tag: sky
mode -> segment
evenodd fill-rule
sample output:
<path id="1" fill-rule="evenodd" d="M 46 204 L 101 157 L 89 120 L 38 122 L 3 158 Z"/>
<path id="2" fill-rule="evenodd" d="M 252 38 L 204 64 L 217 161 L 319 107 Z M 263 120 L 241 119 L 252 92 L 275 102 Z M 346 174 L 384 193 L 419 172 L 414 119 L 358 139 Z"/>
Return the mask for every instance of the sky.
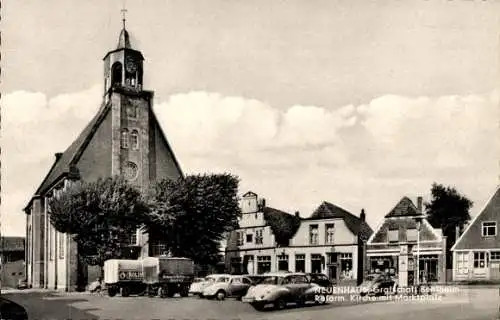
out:
<path id="1" fill-rule="evenodd" d="M 500 138 L 499 121 L 500 1 L 433 0 L 388 1 L 352 0 L 274 0 L 204 0 L 127 0 L 127 26 L 133 46 L 145 55 L 145 88 L 155 91 L 155 111 L 185 174 L 230 172 L 240 177 L 240 194 L 250 190 L 265 198 L 270 206 L 307 217 L 325 200 L 358 215 L 363 207 L 373 229 L 403 196 L 429 198 L 431 183 L 436 182 L 455 187 L 474 202 L 473 216 L 483 207 L 499 183 Z M 2 183 L 1 232 L 6 235 L 25 235 L 25 217 L 22 210 L 54 162 L 54 153 L 64 151 L 97 111 L 103 94 L 103 56 L 117 47 L 123 1 L 4 0 L 2 4 L 2 56 L 1 107 Z"/>

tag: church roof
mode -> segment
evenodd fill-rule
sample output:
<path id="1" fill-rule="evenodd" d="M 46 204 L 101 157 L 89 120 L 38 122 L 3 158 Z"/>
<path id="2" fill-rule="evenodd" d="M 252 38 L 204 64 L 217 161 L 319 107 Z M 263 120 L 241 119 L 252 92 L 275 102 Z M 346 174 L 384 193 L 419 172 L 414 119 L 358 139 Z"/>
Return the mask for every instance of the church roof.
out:
<path id="1" fill-rule="evenodd" d="M 344 209 L 337 206 L 331 203 L 324 201 L 313 213 L 309 218 L 303 219 L 306 220 L 325 219 L 334 218 L 338 218 L 343 219 L 346 225 L 353 234 L 358 235 L 367 240 L 373 232 L 370 226 L 364 221 L 360 218 L 352 214 Z"/>
<path id="2" fill-rule="evenodd" d="M 93 135 L 103 120 L 110 109 L 109 103 L 108 105 L 101 107 L 97 114 L 92 119 L 74 141 L 61 155 L 57 157 L 49 172 L 35 193 L 35 195 L 41 195 L 48 191 L 62 176 L 75 171 L 74 165 L 83 151 L 90 141 Z"/>
<path id="3" fill-rule="evenodd" d="M 117 49 L 131 49 L 130 37 L 128 32 L 124 27 L 121 31 L 118 44 Z"/>

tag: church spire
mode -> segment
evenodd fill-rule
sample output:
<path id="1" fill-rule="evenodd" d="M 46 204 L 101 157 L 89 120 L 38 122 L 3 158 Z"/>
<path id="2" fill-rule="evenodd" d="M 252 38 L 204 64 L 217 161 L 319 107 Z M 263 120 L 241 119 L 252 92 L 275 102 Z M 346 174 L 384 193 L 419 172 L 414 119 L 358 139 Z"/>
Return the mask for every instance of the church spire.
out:
<path id="1" fill-rule="evenodd" d="M 127 10 L 124 5 L 124 8 L 121 10 L 122 14 L 122 19 L 123 27 L 122 29 L 119 37 L 119 41 L 117 49 L 121 49 L 126 48 L 131 49 L 130 38 L 128 33 L 126 29 L 126 16 Z"/>

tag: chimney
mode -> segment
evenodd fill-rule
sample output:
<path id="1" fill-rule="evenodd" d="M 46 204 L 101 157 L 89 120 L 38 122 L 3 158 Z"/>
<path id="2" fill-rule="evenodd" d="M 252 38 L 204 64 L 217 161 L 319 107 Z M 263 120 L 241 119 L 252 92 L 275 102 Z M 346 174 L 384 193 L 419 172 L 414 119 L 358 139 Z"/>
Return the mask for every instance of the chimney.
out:
<path id="1" fill-rule="evenodd" d="M 366 210 L 362 209 L 360 215 L 360 220 L 364 222 L 365 220 L 366 222 L 366 216 L 365 211 Z"/>
<path id="2" fill-rule="evenodd" d="M 417 209 L 419 214 L 423 214 L 423 199 L 420 195 L 418 198 L 417 196 Z"/>
<path id="3" fill-rule="evenodd" d="M 295 217 L 301 218 L 300 217 L 300 212 L 298 211 L 295 212 Z"/>
<path id="4" fill-rule="evenodd" d="M 59 152 L 57 153 L 55 153 L 56 162 L 59 161 L 63 154 L 64 153 Z"/>

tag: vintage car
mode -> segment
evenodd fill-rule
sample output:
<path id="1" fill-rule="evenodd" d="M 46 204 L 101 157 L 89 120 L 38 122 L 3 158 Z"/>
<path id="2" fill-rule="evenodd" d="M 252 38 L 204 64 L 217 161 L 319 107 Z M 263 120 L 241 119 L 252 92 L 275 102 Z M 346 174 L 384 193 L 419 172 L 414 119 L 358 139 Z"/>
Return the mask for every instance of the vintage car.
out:
<path id="1" fill-rule="evenodd" d="M 189 289 L 189 293 L 202 297 L 203 290 L 207 287 L 217 282 L 223 282 L 228 280 L 230 275 L 228 274 L 213 274 L 205 277 L 203 281 L 199 282 L 193 282 L 190 287 Z"/>
<path id="2" fill-rule="evenodd" d="M 22 306 L 10 300 L 3 298 L 0 297 L 0 319 L 19 320 L 28 320 L 28 314 L 25 308 Z"/>
<path id="3" fill-rule="evenodd" d="M 315 283 L 323 287 L 328 287 L 334 285 L 334 282 L 330 280 L 327 276 L 321 273 L 308 273 L 306 274 L 310 281 L 310 282 Z"/>
<path id="4" fill-rule="evenodd" d="M 391 294 L 395 293 L 397 289 L 397 281 L 392 277 L 388 275 L 382 273 L 380 274 L 370 274 L 366 276 L 363 282 L 360 286 L 360 296 L 379 296 Z"/>
<path id="5" fill-rule="evenodd" d="M 218 300 L 223 300 L 227 297 L 233 297 L 240 298 L 246 294 L 249 288 L 253 285 L 253 281 L 249 277 L 238 275 L 230 275 L 228 281 L 221 282 L 223 281 L 216 282 L 206 287 L 202 292 L 202 296 L 210 299 L 215 298 Z"/>
<path id="6" fill-rule="evenodd" d="M 284 309 L 290 303 L 294 303 L 298 305 L 303 305 L 307 302 L 312 301 L 318 304 L 327 302 L 324 296 L 326 289 L 314 283 L 311 283 L 305 273 L 297 273 L 279 272 L 277 273 L 269 273 L 258 285 L 250 287 L 244 297 L 242 297 L 242 301 L 249 303 L 257 310 L 263 310 L 266 306 L 271 305 L 276 309 Z"/>

